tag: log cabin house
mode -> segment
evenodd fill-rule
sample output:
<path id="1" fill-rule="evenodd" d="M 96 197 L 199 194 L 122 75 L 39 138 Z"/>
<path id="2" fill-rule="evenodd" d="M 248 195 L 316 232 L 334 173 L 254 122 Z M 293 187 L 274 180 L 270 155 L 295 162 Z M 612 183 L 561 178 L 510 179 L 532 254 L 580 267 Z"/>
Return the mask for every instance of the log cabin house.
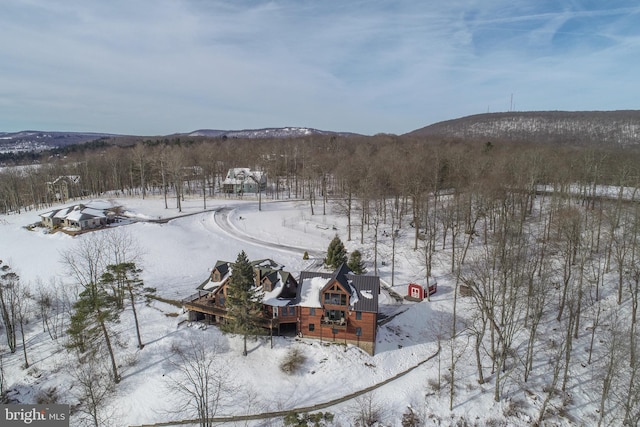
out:
<path id="1" fill-rule="evenodd" d="M 324 273 L 305 271 L 301 273 L 299 281 L 300 285 L 296 302 L 299 312 L 300 325 L 298 333 L 302 336 L 316 338 L 322 340 L 356 345 L 370 354 L 374 355 L 377 327 L 378 298 L 380 287 L 380 282 L 378 276 L 356 275 L 344 264 L 332 273 Z"/>
<path id="2" fill-rule="evenodd" d="M 377 325 L 378 299 L 380 284 L 378 276 L 354 275 L 346 265 L 342 265 L 332 273 L 303 271 L 298 281 L 280 265 L 268 259 L 251 262 L 255 273 L 255 283 L 263 292 L 262 305 L 263 326 L 279 333 L 294 333 L 301 337 L 308 337 L 332 342 L 356 345 L 370 354 L 374 354 Z M 225 261 L 218 261 L 212 270 L 210 276 L 197 288 L 198 292 L 183 300 L 183 306 L 189 313 L 189 321 L 204 321 L 212 324 L 224 322 L 227 317 L 226 301 L 227 289 L 232 272 L 232 263 Z"/>
<path id="3" fill-rule="evenodd" d="M 294 305 L 298 284 L 293 275 L 285 271 L 283 266 L 269 259 L 263 259 L 251 262 L 254 272 L 255 286 L 261 288 L 262 294 L 262 306 L 263 326 L 277 330 L 278 334 L 284 329 L 295 331 L 297 319 L 295 305 Z M 233 263 L 225 261 L 218 261 L 215 265 L 206 281 L 196 288 L 198 292 L 183 300 L 183 307 L 189 311 L 189 321 L 204 321 L 211 324 L 224 322 L 228 316 L 226 304 L 228 285 L 232 272 Z"/>

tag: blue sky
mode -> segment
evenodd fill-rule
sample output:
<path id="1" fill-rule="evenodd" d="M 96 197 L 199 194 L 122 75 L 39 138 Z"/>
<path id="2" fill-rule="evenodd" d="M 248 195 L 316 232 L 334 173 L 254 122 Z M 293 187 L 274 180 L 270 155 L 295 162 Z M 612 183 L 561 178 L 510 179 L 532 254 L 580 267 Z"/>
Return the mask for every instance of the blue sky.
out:
<path id="1" fill-rule="evenodd" d="M 91 131 L 143 135 L 158 135 L 202 129 L 237 129 L 294 126 L 372 134 L 383 132 L 401 134 L 436 122 L 479 113 L 515 110 L 607 110 L 640 108 L 640 7 L 636 1 L 566 0 L 387 1 L 279 0 L 275 1 L 137 0 L 3 0 L 0 4 L 0 131 L 37 130 Z"/>

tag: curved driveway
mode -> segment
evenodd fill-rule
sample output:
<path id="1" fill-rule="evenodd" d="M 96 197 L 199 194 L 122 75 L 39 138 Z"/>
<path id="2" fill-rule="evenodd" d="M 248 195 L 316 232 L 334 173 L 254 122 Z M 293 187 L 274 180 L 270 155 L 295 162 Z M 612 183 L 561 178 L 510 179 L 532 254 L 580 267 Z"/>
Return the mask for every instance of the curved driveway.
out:
<path id="1" fill-rule="evenodd" d="M 235 208 L 225 206 L 215 211 L 214 218 L 216 223 L 224 232 L 237 239 L 250 243 L 269 247 L 269 248 L 287 251 L 297 253 L 302 253 L 306 250 L 311 258 L 318 258 L 322 259 L 324 256 L 324 251 L 313 250 L 305 248 L 301 248 L 272 242 L 264 241 L 244 233 L 234 226 L 230 220 L 229 215 Z"/>

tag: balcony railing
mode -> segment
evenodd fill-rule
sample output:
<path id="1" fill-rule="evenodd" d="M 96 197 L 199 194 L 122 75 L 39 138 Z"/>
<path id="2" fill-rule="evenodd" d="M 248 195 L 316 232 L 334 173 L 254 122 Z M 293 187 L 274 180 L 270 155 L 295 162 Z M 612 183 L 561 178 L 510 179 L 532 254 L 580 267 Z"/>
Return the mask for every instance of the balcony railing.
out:
<path id="1" fill-rule="evenodd" d="M 323 317 L 321 321 L 321 325 L 334 327 L 340 329 L 346 329 L 347 323 L 345 318 L 342 318 L 338 320 L 327 318 L 329 317 Z"/>
<path id="2" fill-rule="evenodd" d="M 190 297 L 183 299 L 182 302 L 185 309 L 205 314 L 228 318 L 229 316 L 226 308 L 214 305 L 214 299 L 209 299 L 204 296 L 200 296 L 195 294 Z M 255 319 L 257 324 L 265 328 L 276 327 L 281 321 L 277 318 L 272 318 L 264 316 L 260 316 Z"/>

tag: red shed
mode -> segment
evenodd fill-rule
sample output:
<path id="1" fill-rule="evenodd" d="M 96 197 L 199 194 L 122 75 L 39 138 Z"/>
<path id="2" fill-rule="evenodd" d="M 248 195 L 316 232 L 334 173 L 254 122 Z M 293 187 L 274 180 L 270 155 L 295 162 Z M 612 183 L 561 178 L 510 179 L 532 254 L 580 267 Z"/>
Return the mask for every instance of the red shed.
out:
<path id="1" fill-rule="evenodd" d="M 407 293 L 408 297 L 420 300 L 427 298 L 427 291 L 426 287 L 416 283 L 411 283 L 408 285 L 408 289 Z M 428 288 L 429 295 L 436 293 L 437 289 L 437 284 L 434 280 Z"/>

